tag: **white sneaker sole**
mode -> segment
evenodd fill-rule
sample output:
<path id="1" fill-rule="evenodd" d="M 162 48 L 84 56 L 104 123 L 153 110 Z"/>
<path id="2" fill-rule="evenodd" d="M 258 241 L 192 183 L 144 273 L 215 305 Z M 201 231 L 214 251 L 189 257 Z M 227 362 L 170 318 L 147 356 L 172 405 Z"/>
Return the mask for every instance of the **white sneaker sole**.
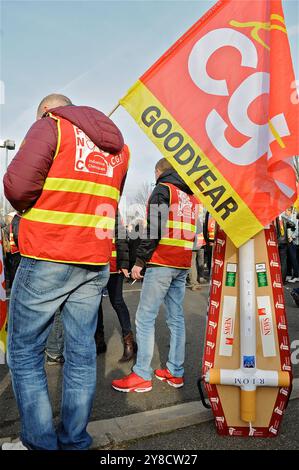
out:
<path id="1" fill-rule="evenodd" d="M 126 393 L 130 392 L 134 392 L 141 393 L 148 392 L 152 390 L 152 385 L 151 387 L 143 388 L 138 388 L 124 389 L 116 387 L 117 386 L 112 385 L 112 388 L 118 391 Z"/>
<path id="2" fill-rule="evenodd" d="M 158 375 L 155 374 L 155 377 L 159 380 L 165 382 L 166 382 L 171 386 L 175 388 L 180 388 L 184 386 L 184 383 L 179 384 L 175 384 L 169 380 L 166 379 L 158 376 Z"/>

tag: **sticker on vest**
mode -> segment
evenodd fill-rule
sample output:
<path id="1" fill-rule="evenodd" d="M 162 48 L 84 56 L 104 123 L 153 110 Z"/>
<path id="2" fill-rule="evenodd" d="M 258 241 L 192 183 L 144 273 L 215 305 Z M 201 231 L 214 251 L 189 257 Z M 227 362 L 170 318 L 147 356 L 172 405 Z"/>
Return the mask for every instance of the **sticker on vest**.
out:
<path id="1" fill-rule="evenodd" d="M 122 154 L 112 155 L 99 149 L 89 138 L 84 132 L 75 126 L 73 126 L 74 128 L 76 143 L 75 171 L 80 171 L 104 175 L 104 176 L 113 177 L 113 172 L 115 167 L 123 163 L 123 158 Z"/>
<path id="2" fill-rule="evenodd" d="M 189 218 L 194 219 L 195 217 L 195 209 L 192 204 L 192 202 L 189 196 L 184 192 L 178 189 L 177 188 L 178 200 L 178 216 L 181 217 Z"/>

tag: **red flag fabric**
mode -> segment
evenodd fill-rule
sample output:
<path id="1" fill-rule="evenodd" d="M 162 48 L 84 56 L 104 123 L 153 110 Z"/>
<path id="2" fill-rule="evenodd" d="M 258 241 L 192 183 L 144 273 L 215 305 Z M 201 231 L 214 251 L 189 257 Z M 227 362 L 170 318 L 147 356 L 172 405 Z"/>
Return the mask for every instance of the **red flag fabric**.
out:
<path id="1" fill-rule="evenodd" d="M 294 87 L 295 80 L 281 0 L 220 0 L 167 51 L 135 84 L 120 102 L 175 168 L 236 245 L 241 245 L 258 232 L 296 200 L 296 177 L 291 158 L 298 153 L 299 114 L 298 101 Z"/>

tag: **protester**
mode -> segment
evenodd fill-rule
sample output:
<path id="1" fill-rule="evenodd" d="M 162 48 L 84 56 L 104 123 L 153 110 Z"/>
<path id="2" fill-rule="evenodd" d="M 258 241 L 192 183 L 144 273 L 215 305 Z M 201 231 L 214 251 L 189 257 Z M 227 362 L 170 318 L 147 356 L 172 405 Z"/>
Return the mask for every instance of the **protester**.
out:
<path id="1" fill-rule="evenodd" d="M 137 251 L 142 239 L 144 236 L 145 228 L 141 221 L 138 221 L 135 225 L 131 224 L 130 227 L 130 231 L 128 232 L 129 260 L 129 269 L 131 272 L 131 270 L 135 264 L 137 256 Z"/>
<path id="2" fill-rule="evenodd" d="M 137 258 L 131 274 L 134 279 L 141 279 L 144 268 L 146 268 L 139 305 L 136 316 L 136 334 L 138 349 L 137 358 L 132 373 L 125 377 L 112 382 L 112 387 L 116 390 L 124 392 L 146 392 L 152 390 L 152 374 L 151 363 L 154 346 L 155 322 L 160 306 L 163 300 L 166 308 L 166 321 L 170 331 L 170 348 L 166 368 L 155 370 L 155 376 L 159 379 L 176 388 L 182 387 L 184 383 L 185 331 L 183 304 L 187 272 L 191 265 L 192 251 L 196 228 L 197 212 L 197 201 L 190 190 L 165 158 L 157 162 L 155 172 L 157 184 L 149 199 L 148 206 L 147 232 L 148 238 L 142 240 L 137 250 Z"/>
<path id="3" fill-rule="evenodd" d="M 204 251 L 206 244 L 206 242 L 204 238 L 203 228 L 204 224 L 204 211 L 203 206 L 199 205 L 199 212 L 200 212 L 198 217 L 197 228 L 196 242 L 198 249 L 196 262 L 197 260 L 197 267 L 198 279 L 200 283 L 203 283 L 209 280 L 209 276 L 205 272 Z"/>
<path id="4" fill-rule="evenodd" d="M 295 225 L 288 215 L 284 212 L 277 218 L 275 223 L 277 235 L 277 240 L 280 259 L 282 278 L 283 283 L 288 282 L 292 279 L 292 275 L 287 276 L 288 266 L 287 260 L 288 258 L 288 246 L 290 242 L 291 231 L 295 232 Z"/>
<path id="5" fill-rule="evenodd" d="M 296 211 L 295 218 L 294 223 L 295 221 L 295 229 L 294 240 L 294 244 L 296 245 L 296 249 L 297 261 L 299 267 L 299 212 Z"/>
<path id="6" fill-rule="evenodd" d="M 276 220 L 275 226 L 276 228 L 278 248 L 280 260 L 281 268 L 282 280 L 284 284 L 286 282 L 287 272 L 287 249 L 288 245 L 287 230 L 287 220 L 282 216 L 284 215 L 280 215 Z"/>
<path id="7" fill-rule="evenodd" d="M 124 348 L 123 354 L 118 362 L 127 362 L 133 359 L 135 356 L 137 348 L 132 330 L 129 311 L 123 297 L 123 283 L 124 277 L 130 278 L 129 271 L 129 247 L 125 228 L 117 216 L 115 235 L 115 241 L 113 240 L 112 254 L 110 260 L 110 277 L 107 286 L 110 301 L 113 308 L 117 314 L 121 326 Z M 95 337 L 97 349 L 97 354 L 106 352 L 107 347 L 105 342 L 103 312 L 102 301 L 99 308 L 97 328 Z"/>
<path id="8" fill-rule="evenodd" d="M 5 269 L 6 289 L 10 290 L 12 286 L 18 266 L 20 262 L 20 255 L 18 247 L 18 230 L 20 218 L 19 214 L 16 212 L 11 212 L 5 216 L 6 224 L 2 230 L 3 245 L 5 258 Z"/>
<path id="9" fill-rule="evenodd" d="M 122 294 L 124 277 L 130 278 L 128 271 L 129 262 L 128 255 L 128 243 L 124 230 L 120 235 L 118 232 L 118 218 L 116 218 L 116 232 L 117 242 L 112 242 L 112 252 L 110 260 L 110 276 L 106 289 L 111 303 L 118 316 L 122 330 L 123 341 L 124 345 L 124 353 L 118 362 L 126 362 L 132 360 L 135 356 L 137 346 L 134 340 L 131 326 L 130 315 Z M 48 338 L 45 352 L 46 356 L 47 365 L 62 365 L 64 362 L 63 349 L 64 351 L 64 339 L 63 326 L 60 309 L 58 309 L 55 314 L 52 328 Z M 107 348 L 105 341 L 102 299 L 101 299 L 95 336 L 96 347 L 97 355 L 106 352 Z M 104 297 L 104 289 L 101 296 Z"/>
<path id="10" fill-rule="evenodd" d="M 9 262 L 6 271 L 6 289 L 11 288 L 19 265 L 21 260 L 21 256 L 19 250 L 18 238 L 19 236 L 19 226 L 21 217 L 19 213 L 14 212 L 9 214 L 8 214 L 10 222 L 8 226 L 5 227 L 7 231 L 8 248 L 5 249 L 7 257 L 10 254 Z M 55 314 L 53 324 L 49 334 L 45 350 L 46 356 L 46 361 L 48 365 L 60 365 L 64 363 L 63 350 L 64 345 L 63 332 L 63 328 L 60 310 L 58 309 Z"/>
<path id="11" fill-rule="evenodd" d="M 287 277 L 287 281 L 291 283 L 299 282 L 299 271 L 297 257 L 297 249 L 295 241 L 296 239 L 296 217 L 293 221 L 293 208 L 288 208 L 285 212 L 285 217 L 287 220 L 287 238 L 288 242 L 287 247 L 288 260 L 290 275 L 290 277 Z"/>
<path id="12" fill-rule="evenodd" d="M 212 258 L 214 241 L 215 235 L 215 223 L 216 225 L 215 219 L 208 213 L 210 212 L 206 212 L 205 217 L 205 221 L 203 227 L 204 238 L 206 242 L 205 247 L 206 264 L 207 264 L 208 275 L 210 278 L 211 272 Z"/>
<path id="13" fill-rule="evenodd" d="M 196 228 L 196 235 L 194 241 L 192 252 L 192 263 L 190 271 L 188 276 L 189 278 L 189 283 L 187 284 L 193 292 L 201 289 L 200 282 L 204 280 L 204 272 L 203 274 L 204 266 L 204 255 L 203 248 L 206 244 L 203 234 L 203 222 L 202 211 L 198 216 Z"/>
<path id="14" fill-rule="evenodd" d="M 27 450 L 88 449 L 92 440 L 86 429 L 91 411 L 96 385 L 96 349 L 94 337 L 101 293 L 109 279 L 109 266 L 116 209 L 127 171 L 129 154 L 119 130 L 104 114 L 91 107 L 73 105 L 68 97 L 52 94 L 43 99 L 38 108 L 36 121 L 31 127 L 4 178 L 5 193 L 12 206 L 21 213 L 25 211 L 20 222 L 19 247 L 22 257 L 11 292 L 8 333 L 8 362 L 21 419 L 21 442 L 2 445 L 3 450 Z M 61 421 L 56 432 L 44 368 L 44 349 L 57 308 L 61 308 L 65 337 Z"/>

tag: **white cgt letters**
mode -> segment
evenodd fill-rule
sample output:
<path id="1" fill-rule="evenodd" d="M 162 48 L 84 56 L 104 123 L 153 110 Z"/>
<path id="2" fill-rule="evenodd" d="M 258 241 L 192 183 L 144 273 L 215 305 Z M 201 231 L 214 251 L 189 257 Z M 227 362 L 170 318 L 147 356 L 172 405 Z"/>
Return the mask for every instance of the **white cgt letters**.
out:
<path id="1" fill-rule="evenodd" d="M 241 166 L 253 163 L 259 159 L 267 152 L 268 158 L 272 156 L 269 145 L 276 139 L 270 129 L 268 123 L 260 125 L 251 121 L 248 115 L 248 108 L 255 99 L 264 94 L 269 94 L 270 88 L 270 75 L 266 72 L 255 72 L 246 78 L 232 94 L 228 103 L 228 115 L 231 123 L 237 131 L 250 139 L 240 147 L 233 147 L 226 138 L 225 134 L 228 124 L 214 108 L 206 118 L 206 130 L 209 138 L 213 145 L 222 156 L 232 163 Z M 226 80 L 215 80 L 207 74 L 207 63 L 213 53 L 224 46 L 235 47 L 241 53 L 241 66 L 256 69 L 258 64 L 258 55 L 254 43 L 245 35 L 230 28 L 221 28 L 212 31 L 203 36 L 194 46 L 190 54 L 188 64 L 190 76 L 195 84 L 205 93 L 220 96 L 229 96 L 229 93 Z M 284 116 L 282 113 L 271 118 L 272 127 L 281 138 L 291 134 Z M 268 99 L 264 103 L 268 106 Z"/>

